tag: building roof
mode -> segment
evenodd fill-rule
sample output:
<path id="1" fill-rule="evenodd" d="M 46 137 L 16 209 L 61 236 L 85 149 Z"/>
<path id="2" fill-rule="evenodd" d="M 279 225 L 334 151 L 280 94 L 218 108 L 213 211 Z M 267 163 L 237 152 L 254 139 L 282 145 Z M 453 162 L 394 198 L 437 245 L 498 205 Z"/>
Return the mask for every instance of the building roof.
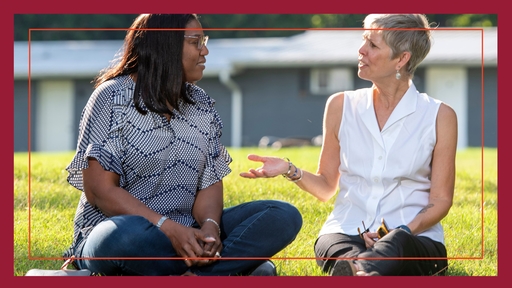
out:
<path id="1" fill-rule="evenodd" d="M 346 65 L 357 65 L 358 49 L 361 43 L 361 29 L 347 29 L 316 30 L 312 29 L 291 37 L 212 39 L 208 42 L 209 53 L 203 77 L 216 77 L 224 71 L 233 74 L 247 68 L 262 67 L 300 67 Z M 14 42 L 14 79 L 27 79 L 30 71 L 31 78 L 52 77 L 93 77 L 102 69 L 110 64 L 122 47 L 122 40 L 104 40 L 100 41 L 39 41 L 25 42 Z M 439 28 L 433 31 L 433 45 L 430 52 L 421 65 L 454 65 L 477 66 L 497 66 L 497 27 L 491 28 Z"/>

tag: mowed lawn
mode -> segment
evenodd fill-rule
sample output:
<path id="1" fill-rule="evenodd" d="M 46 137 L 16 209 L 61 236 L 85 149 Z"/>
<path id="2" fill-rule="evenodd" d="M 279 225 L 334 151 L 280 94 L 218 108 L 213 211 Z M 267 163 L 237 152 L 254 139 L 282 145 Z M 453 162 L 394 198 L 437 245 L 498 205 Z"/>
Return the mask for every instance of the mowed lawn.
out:
<path id="1" fill-rule="evenodd" d="M 14 153 L 14 276 L 22 276 L 31 268 L 52 269 L 59 269 L 62 263 L 62 254 L 71 243 L 73 219 L 80 192 L 69 185 L 66 181 L 67 174 L 65 168 L 73 156 L 73 152 L 60 153 Z M 448 276 L 497 276 L 497 149 L 468 148 L 457 153 L 457 174 L 454 204 L 449 214 L 442 222 L 445 228 L 445 236 L 449 259 Z M 313 246 L 318 232 L 333 206 L 334 198 L 325 203 L 319 201 L 308 193 L 301 190 L 294 184 L 281 177 L 254 180 L 241 178 L 238 173 L 260 166 L 247 160 L 246 155 L 250 153 L 287 157 L 297 166 L 310 171 L 316 171 L 320 147 L 296 147 L 277 150 L 252 148 L 229 149 L 233 159 L 231 166 L 233 171 L 225 180 L 225 207 L 248 201 L 262 199 L 280 199 L 294 204 L 302 213 L 304 222 L 303 227 L 295 241 L 273 258 L 279 274 L 283 276 L 320 276 L 324 275 L 316 264 L 314 257 Z"/>

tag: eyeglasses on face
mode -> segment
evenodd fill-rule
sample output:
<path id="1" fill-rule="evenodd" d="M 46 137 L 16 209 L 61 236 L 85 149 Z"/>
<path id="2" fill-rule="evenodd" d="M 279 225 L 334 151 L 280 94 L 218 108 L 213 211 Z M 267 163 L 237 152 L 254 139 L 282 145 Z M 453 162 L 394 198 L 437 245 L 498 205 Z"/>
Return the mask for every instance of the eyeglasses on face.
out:
<path id="1" fill-rule="evenodd" d="M 191 38 L 198 39 L 197 46 L 197 47 L 200 51 L 204 46 L 206 46 L 209 39 L 209 36 L 205 35 L 184 35 L 185 38 Z"/>

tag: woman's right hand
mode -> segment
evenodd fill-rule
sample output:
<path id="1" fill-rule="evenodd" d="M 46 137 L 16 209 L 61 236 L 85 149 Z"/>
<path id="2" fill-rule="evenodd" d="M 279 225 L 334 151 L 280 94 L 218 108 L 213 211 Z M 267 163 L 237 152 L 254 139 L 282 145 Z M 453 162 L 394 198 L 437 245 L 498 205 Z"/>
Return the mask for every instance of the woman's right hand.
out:
<path id="1" fill-rule="evenodd" d="M 160 229 L 164 232 L 171 242 L 173 247 L 178 255 L 179 256 L 185 258 L 184 260 L 185 264 L 189 267 L 197 265 L 208 260 L 194 259 L 195 258 L 204 257 L 205 253 L 204 249 L 199 240 L 203 238 L 202 232 L 198 228 L 187 227 L 172 221 L 165 221 Z"/>
<path id="2" fill-rule="evenodd" d="M 223 248 L 222 243 L 220 239 L 220 235 L 216 235 L 216 233 L 211 233 L 211 229 L 204 227 L 209 225 L 203 225 L 199 232 L 200 237 L 198 240 L 203 249 L 203 253 L 200 257 L 210 258 L 208 259 L 200 260 L 197 264 L 197 266 L 206 266 L 218 260 L 215 258 L 221 258 L 220 254 Z M 212 225 L 210 227 L 214 226 L 215 227 L 214 231 L 217 232 L 216 226 Z"/>
<path id="3" fill-rule="evenodd" d="M 363 236 L 365 243 L 366 248 L 368 249 L 373 247 L 378 240 L 378 234 L 375 232 L 366 232 L 368 233 L 364 233 Z"/>
<path id="4" fill-rule="evenodd" d="M 247 172 L 243 172 L 239 174 L 241 177 L 248 178 L 271 178 L 288 172 L 289 166 L 289 162 L 281 158 L 269 156 L 261 156 L 253 154 L 249 154 L 247 157 L 249 160 L 262 163 L 262 166 L 256 169 L 252 168 Z"/>

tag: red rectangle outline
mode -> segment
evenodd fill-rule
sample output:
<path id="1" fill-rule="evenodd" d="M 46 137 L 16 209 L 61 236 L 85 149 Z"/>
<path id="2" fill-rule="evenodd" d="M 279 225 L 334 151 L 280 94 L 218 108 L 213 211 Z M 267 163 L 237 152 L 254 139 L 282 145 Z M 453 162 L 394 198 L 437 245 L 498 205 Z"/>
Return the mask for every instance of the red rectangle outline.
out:
<path id="1" fill-rule="evenodd" d="M 31 200 L 31 31 L 65 31 L 70 30 L 75 31 L 79 30 L 82 31 L 105 30 L 109 31 L 130 30 L 126 28 L 29 28 L 28 44 L 28 260 L 64 260 L 64 257 L 33 257 L 31 254 L 31 210 L 30 206 Z M 481 139 L 482 143 L 481 148 L 481 227 L 481 257 L 449 257 L 440 259 L 457 260 L 480 260 L 484 259 L 485 254 L 484 243 L 484 163 L 484 28 L 436 28 L 431 30 L 474 30 L 481 31 L 481 89 Z M 269 31 L 293 31 L 316 30 L 364 30 L 364 28 L 202 28 L 206 31 L 219 30 Z M 150 260 L 177 259 L 186 259 L 178 257 L 166 258 L 126 257 L 118 258 L 92 258 L 95 259 L 126 259 Z M 277 257 L 270 259 L 283 260 L 314 260 L 318 258 L 314 257 Z M 260 259 L 259 257 L 249 258 L 244 258 L 230 257 L 223 260 L 248 259 Z M 439 258 L 429 258 L 422 257 L 418 258 L 407 258 L 410 260 L 419 259 L 429 259 L 431 260 Z M 187 30 L 185 29 L 146 29 L 149 30 Z M 390 258 L 388 257 L 383 259 L 391 260 L 400 258 Z M 338 258 L 341 259 L 355 259 L 353 258 Z M 380 258 L 371 258 L 378 261 Z"/>

